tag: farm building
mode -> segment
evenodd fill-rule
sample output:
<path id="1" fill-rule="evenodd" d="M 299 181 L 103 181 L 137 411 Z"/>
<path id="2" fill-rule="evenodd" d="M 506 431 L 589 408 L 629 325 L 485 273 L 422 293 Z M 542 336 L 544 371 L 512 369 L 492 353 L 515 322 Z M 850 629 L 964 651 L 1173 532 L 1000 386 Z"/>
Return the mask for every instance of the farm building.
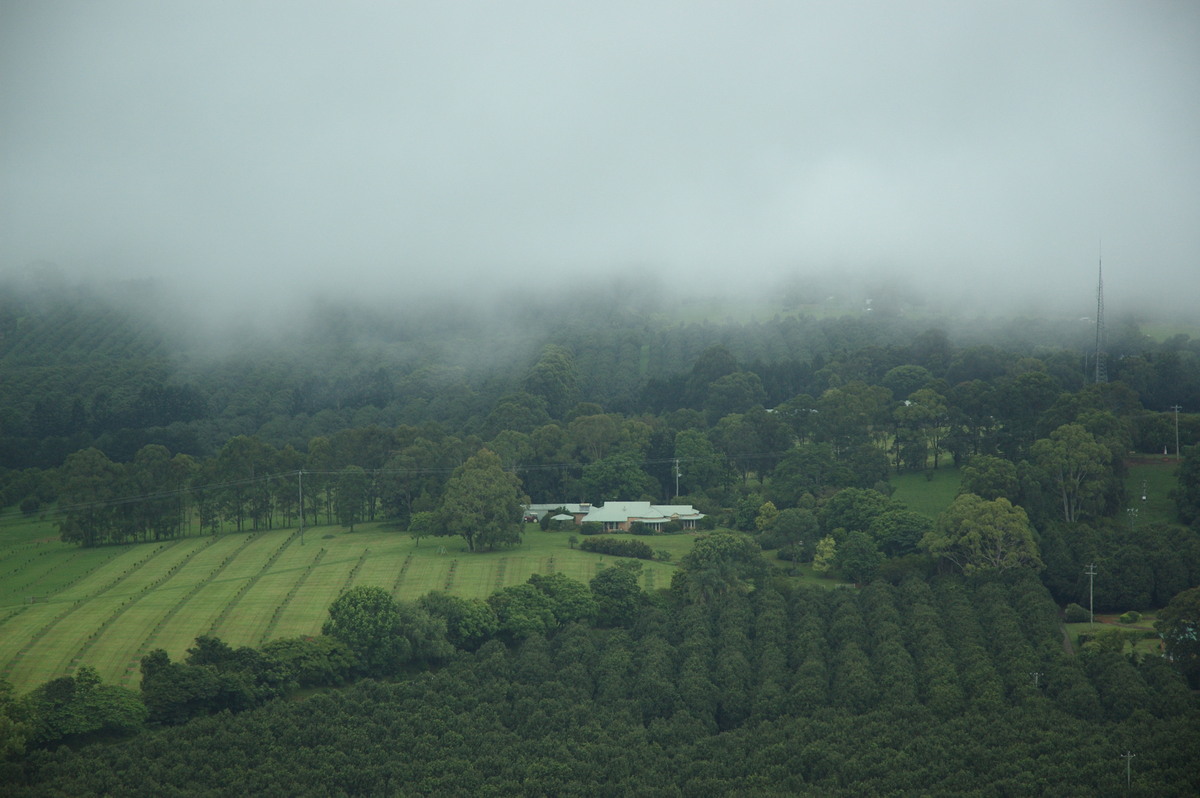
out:
<path id="1" fill-rule="evenodd" d="M 539 519 L 547 513 L 564 510 L 575 518 L 575 523 L 592 522 L 601 523 L 606 531 L 628 531 L 633 523 L 639 522 L 656 529 L 669 522 L 678 521 L 687 529 L 694 529 L 697 522 L 705 516 L 690 505 L 654 505 L 645 501 L 627 502 L 616 501 L 597 506 L 585 503 L 579 504 L 562 503 L 552 504 L 531 504 L 526 507 L 526 518 L 532 516 Z"/>

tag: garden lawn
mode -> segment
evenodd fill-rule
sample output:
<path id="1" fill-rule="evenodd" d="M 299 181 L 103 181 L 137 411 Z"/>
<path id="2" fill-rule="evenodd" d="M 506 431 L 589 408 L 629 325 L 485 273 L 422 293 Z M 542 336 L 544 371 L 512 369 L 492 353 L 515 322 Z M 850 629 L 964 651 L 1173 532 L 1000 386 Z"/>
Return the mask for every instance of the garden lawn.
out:
<path id="1" fill-rule="evenodd" d="M 934 519 L 951 504 L 958 493 L 961 481 L 961 474 L 957 468 L 947 467 L 928 472 L 907 472 L 891 476 L 889 481 L 894 489 L 893 498 L 902 502 L 911 510 Z"/>
<path id="2" fill-rule="evenodd" d="M 1177 509 L 1169 494 L 1178 484 L 1177 470 L 1179 461 L 1172 455 L 1166 456 L 1159 455 L 1142 457 L 1128 462 L 1128 474 L 1125 481 L 1127 497 L 1126 507 L 1138 509 L 1135 524 L 1158 523 L 1178 523 Z"/>

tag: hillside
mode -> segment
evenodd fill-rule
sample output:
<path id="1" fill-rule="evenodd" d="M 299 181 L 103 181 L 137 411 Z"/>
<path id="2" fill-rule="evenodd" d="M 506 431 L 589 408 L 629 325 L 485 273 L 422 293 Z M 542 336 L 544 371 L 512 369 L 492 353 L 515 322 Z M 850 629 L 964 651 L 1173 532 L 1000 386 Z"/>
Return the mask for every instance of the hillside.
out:
<path id="1" fill-rule="evenodd" d="M 419 543 L 382 523 L 359 525 L 353 533 L 336 526 L 309 527 L 301 538 L 296 529 L 185 538 L 165 542 L 83 549 L 54 541 L 52 530 L 41 524 L 5 528 L 0 543 L 0 674 L 21 692 L 89 665 L 106 681 L 136 689 L 140 678 L 139 659 L 149 651 L 160 647 L 179 660 L 199 635 L 214 635 L 234 646 L 260 646 L 272 639 L 319 634 L 333 599 L 353 585 L 381 586 L 398 599 L 411 601 L 435 589 L 470 598 L 484 598 L 499 589 L 525 582 L 531 574 L 562 573 L 585 583 L 614 559 L 573 549 L 565 532 L 550 533 L 529 527 L 519 548 L 467 554 L 460 538 L 427 538 Z M 647 560 L 640 571 L 639 582 L 646 591 L 669 586 L 674 565 Z M 655 537 L 654 548 L 671 552 L 676 561 L 691 547 L 692 535 Z"/>

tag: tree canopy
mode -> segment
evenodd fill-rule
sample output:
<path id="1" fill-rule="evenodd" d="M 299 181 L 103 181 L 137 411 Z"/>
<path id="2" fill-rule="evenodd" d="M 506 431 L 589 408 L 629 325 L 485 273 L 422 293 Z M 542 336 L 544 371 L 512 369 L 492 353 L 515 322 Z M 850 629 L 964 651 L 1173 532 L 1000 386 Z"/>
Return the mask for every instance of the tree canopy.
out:
<path id="1" fill-rule="evenodd" d="M 522 491 L 520 480 L 515 474 L 505 471 L 498 456 L 485 448 L 472 456 L 452 474 L 446 485 L 440 511 L 443 528 L 450 533 L 463 536 L 471 552 L 520 543 L 520 524 L 523 508 L 529 501 Z"/>
<path id="2" fill-rule="evenodd" d="M 1037 545 L 1026 512 L 1003 497 L 989 501 L 970 493 L 959 495 L 938 518 L 933 528 L 921 540 L 921 549 L 947 560 L 966 573 L 984 570 L 1003 570 L 1020 567 L 1042 568 Z"/>

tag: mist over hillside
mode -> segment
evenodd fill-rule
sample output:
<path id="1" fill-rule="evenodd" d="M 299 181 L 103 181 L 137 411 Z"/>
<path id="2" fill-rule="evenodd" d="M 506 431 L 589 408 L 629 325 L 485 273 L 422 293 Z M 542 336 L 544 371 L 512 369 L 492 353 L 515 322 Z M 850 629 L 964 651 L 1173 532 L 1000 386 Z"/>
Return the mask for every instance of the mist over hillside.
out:
<path id="1" fill-rule="evenodd" d="M 0 359 L 7 376 L 0 390 L 5 461 L 10 467 L 58 465 L 69 452 L 95 444 L 122 460 L 150 441 L 192 454 L 212 453 L 234 434 L 260 434 L 276 445 L 305 446 L 310 437 L 353 426 L 437 423 L 485 433 L 486 419 L 507 395 L 518 394 L 545 345 L 564 346 L 574 359 L 580 399 L 611 413 L 658 412 L 686 401 L 679 385 L 706 350 L 717 346 L 764 380 L 766 408 L 838 383 L 816 375 L 833 359 L 873 358 L 877 363 L 923 362 L 952 385 L 969 372 L 950 368 L 953 354 L 977 348 L 1045 359 L 1065 389 L 1081 388 L 1094 350 L 1095 322 L 1078 311 L 1044 315 L 992 307 L 981 313 L 887 282 L 792 279 L 772 293 L 714 294 L 631 278 L 579 280 L 557 289 L 408 296 L 311 295 L 280 316 L 186 302 L 173 285 L 157 280 L 109 280 L 72 277 L 62 270 L 44 266 L 0 279 Z M 1144 321 L 1127 313 L 1108 317 L 1106 349 L 1117 379 L 1125 356 L 1134 367 L 1161 350 L 1196 349 L 1187 327 L 1164 317 L 1156 329 L 1175 331 L 1164 344 L 1143 332 Z M 1183 383 L 1167 392 L 1141 388 L 1151 407 L 1193 400 Z M 860 375 L 878 381 L 887 366 L 876 364 Z M 1148 385 L 1137 370 L 1129 372 L 1136 385 Z M 930 346 L 947 353 L 928 361 Z"/>
<path id="2" fill-rule="evenodd" d="M 748 4 L 621 3 L 588 9 L 528 1 L 502 10 L 485 3 L 426 6 L 294 2 L 283 13 L 269 4 L 146 7 L 143 3 L 7 3 L 0 14 L 0 117 L 7 121 L 0 165 L 0 271 L 14 272 L 45 260 L 72 274 L 164 290 L 155 306 L 189 338 L 195 325 L 254 337 L 259 320 L 293 340 L 312 322 L 311 297 L 414 309 L 451 298 L 473 315 L 535 303 L 614 304 L 641 316 L 692 295 L 758 300 L 799 293 L 809 303 L 902 297 L 929 312 L 994 316 L 1093 315 L 1097 261 L 1103 257 L 1114 312 L 1196 313 L 1200 161 L 1196 96 L 1200 96 L 1200 14 L 1191 3 L 1142 5 L 1071 0 L 1063 3 Z"/>

